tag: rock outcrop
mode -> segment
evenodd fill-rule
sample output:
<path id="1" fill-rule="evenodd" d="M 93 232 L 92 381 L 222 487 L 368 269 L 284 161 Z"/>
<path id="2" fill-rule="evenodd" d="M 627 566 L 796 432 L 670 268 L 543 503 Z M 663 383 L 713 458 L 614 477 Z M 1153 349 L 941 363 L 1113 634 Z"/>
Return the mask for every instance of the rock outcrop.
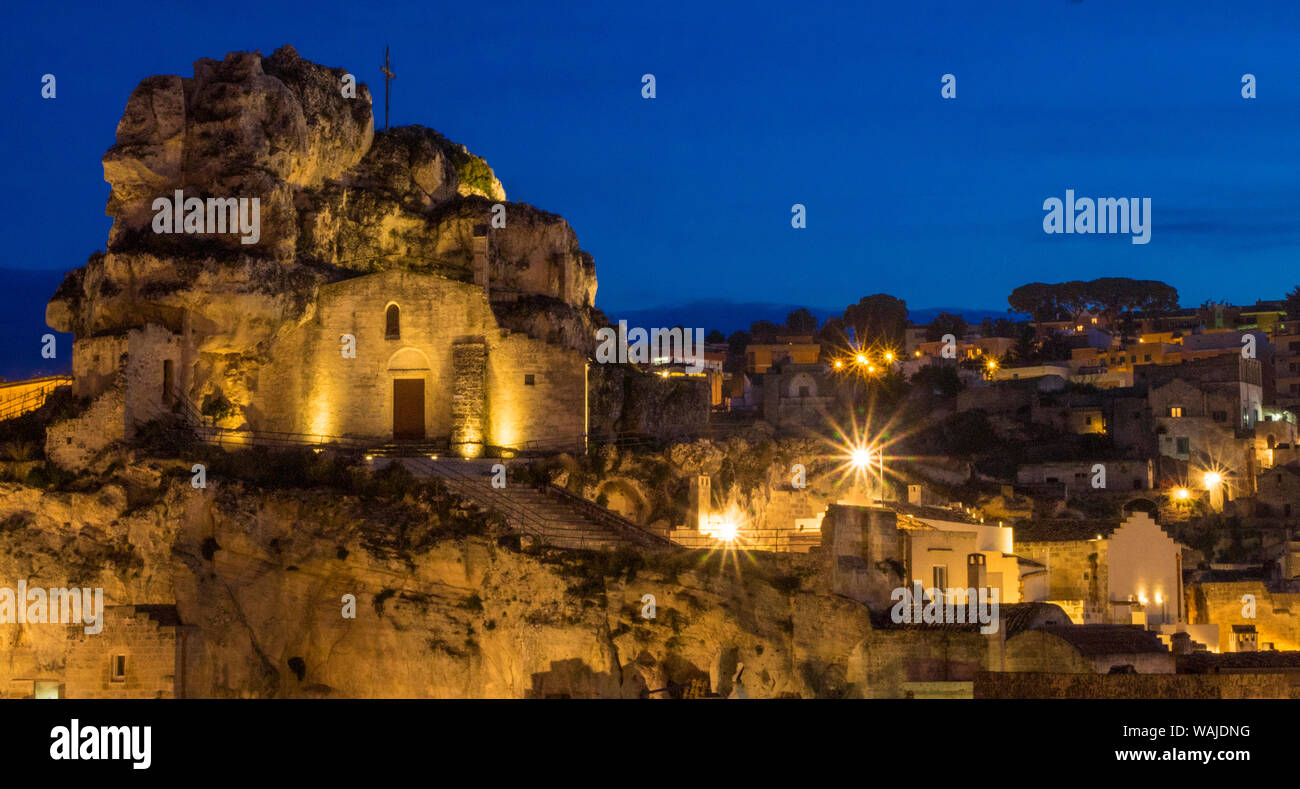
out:
<path id="1" fill-rule="evenodd" d="M 137 460 L 94 490 L 65 493 L 0 483 L 0 574 L 41 586 L 103 586 L 106 605 L 173 605 L 190 632 L 184 663 L 186 694 L 203 697 L 414 697 L 418 698 L 661 697 L 685 694 L 692 684 L 725 696 L 738 692 L 732 679 L 743 662 L 742 691 L 748 697 L 872 695 L 872 680 L 864 657 L 872 631 L 866 608 L 818 589 L 805 556 L 756 556 L 737 564 L 721 555 L 545 552 L 521 551 L 505 533 L 456 534 L 462 522 L 454 505 L 442 514 L 403 521 L 394 501 L 378 504 L 328 490 L 262 491 L 211 476 L 206 491 L 190 487 L 187 464 Z M 10 646 L 35 647 L 55 677 L 62 668 L 64 627 L 6 625 Z M 342 616 L 346 594 L 356 596 L 355 619 Z M 654 617 L 648 619 L 643 596 L 654 595 Z"/>
<path id="2" fill-rule="evenodd" d="M 375 132 L 369 89 L 355 84 L 355 97 L 344 96 L 345 71 L 308 62 L 286 45 L 270 56 L 244 52 L 195 62 L 192 77 L 156 76 L 144 79 L 129 97 L 114 144 L 103 157 L 104 175 L 112 190 L 106 209 L 113 222 L 106 249 L 69 274 L 47 305 L 46 322 L 57 330 L 75 333 L 77 341 L 125 334 L 149 324 L 164 326 L 194 348 L 194 375 L 183 377 L 193 403 L 221 395 L 239 410 L 247 407 L 252 372 L 265 362 L 278 338 L 315 315 L 318 289 L 324 284 L 388 269 L 403 268 L 486 285 L 502 327 L 585 352 L 594 342 L 595 266 L 564 219 L 521 203 L 507 203 L 504 188 L 484 160 L 429 128 L 415 126 Z M 158 232 L 156 200 L 172 200 L 179 191 L 186 200 L 256 199 L 260 208 L 258 234 L 223 231 L 211 221 L 192 232 Z M 82 380 L 106 375 L 109 361 L 74 358 L 74 373 Z M 490 244 L 475 247 L 476 229 L 491 224 L 496 204 L 503 205 L 506 225 L 492 227 Z M 82 357 L 106 357 L 112 351 L 78 345 Z"/>

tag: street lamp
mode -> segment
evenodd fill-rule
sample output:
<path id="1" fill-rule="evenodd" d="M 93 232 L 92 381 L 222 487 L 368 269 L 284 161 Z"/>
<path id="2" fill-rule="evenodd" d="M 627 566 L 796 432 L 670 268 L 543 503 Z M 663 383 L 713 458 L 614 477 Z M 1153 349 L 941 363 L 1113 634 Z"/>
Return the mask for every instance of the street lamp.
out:
<path id="1" fill-rule="evenodd" d="M 1224 479 L 1222 474 L 1217 471 L 1207 471 L 1203 478 L 1206 489 L 1210 492 L 1210 505 L 1212 510 L 1216 512 L 1221 512 L 1224 505 Z"/>
<path id="2" fill-rule="evenodd" d="M 874 464 L 876 471 L 881 502 L 884 503 L 883 458 L 883 451 L 869 446 L 854 448 L 850 453 L 849 461 L 852 467 L 860 473 L 869 474 Z"/>

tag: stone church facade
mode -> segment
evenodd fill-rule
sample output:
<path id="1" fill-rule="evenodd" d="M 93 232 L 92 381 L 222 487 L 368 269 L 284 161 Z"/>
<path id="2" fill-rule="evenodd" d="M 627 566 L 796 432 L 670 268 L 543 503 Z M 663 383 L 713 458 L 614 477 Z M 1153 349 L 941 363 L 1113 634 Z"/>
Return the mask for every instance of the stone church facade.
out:
<path id="1" fill-rule="evenodd" d="M 268 364 L 259 371 L 257 392 L 251 402 L 253 429 L 328 436 L 368 437 L 378 440 L 446 440 L 453 452 L 468 456 L 480 454 L 485 446 L 521 448 L 527 441 L 580 447 L 586 430 L 586 358 L 582 353 L 500 327 L 483 288 L 427 274 L 396 270 L 347 280 L 321 287 L 316 318 L 294 328 L 279 340 Z M 355 337 L 355 359 L 343 354 L 342 337 Z"/>

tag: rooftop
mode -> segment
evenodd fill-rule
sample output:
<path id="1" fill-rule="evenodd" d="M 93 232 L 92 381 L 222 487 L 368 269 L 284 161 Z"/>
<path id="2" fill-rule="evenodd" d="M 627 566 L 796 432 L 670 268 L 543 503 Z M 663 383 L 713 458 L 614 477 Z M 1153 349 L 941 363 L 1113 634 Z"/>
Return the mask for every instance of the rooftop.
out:
<path id="1" fill-rule="evenodd" d="M 1138 626 L 1093 624 L 1088 625 L 1047 626 L 1037 629 L 1066 641 L 1085 657 L 1094 657 L 1106 655 L 1142 653 L 1169 653 L 1167 649 L 1156 634 Z"/>

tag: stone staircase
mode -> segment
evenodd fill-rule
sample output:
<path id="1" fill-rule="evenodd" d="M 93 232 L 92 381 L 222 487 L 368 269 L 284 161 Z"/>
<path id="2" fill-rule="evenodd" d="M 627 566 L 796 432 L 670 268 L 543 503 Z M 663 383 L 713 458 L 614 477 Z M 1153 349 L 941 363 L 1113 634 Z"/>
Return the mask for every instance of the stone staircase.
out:
<path id="1" fill-rule="evenodd" d="M 387 462 L 400 462 L 417 475 L 440 477 L 452 493 L 485 509 L 495 510 L 505 517 L 510 526 L 532 540 L 557 548 L 596 550 L 612 550 L 626 546 L 654 549 L 673 549 L 673 543 L 603 508 L 554 488 L 535 488 L 510 482 L 504 489 L 492 486 L 492 466 L 501 461 L 406 457 L 395 458 Z"/>

